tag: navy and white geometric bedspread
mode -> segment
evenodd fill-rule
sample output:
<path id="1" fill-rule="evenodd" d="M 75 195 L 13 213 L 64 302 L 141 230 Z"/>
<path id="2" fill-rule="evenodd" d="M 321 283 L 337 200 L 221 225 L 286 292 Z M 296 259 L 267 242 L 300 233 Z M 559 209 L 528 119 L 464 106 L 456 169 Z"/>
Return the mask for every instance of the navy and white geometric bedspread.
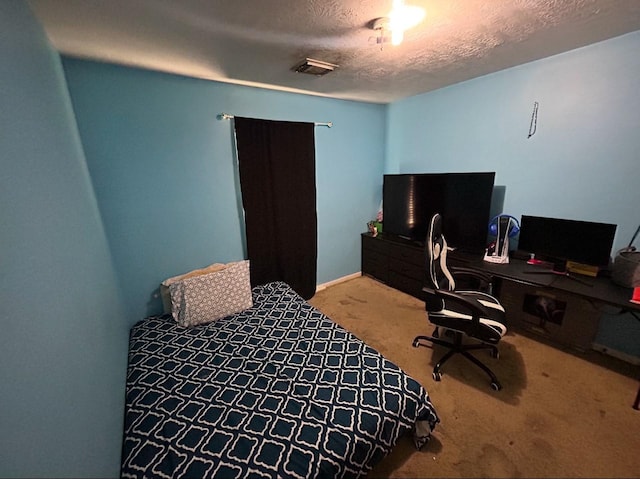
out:
<path id="1" fill-rule="evenodd" d="M 417 444 L 425 443 L 438 418 L 425 390 L 395 365 L 307 303 L 285 283 L 276 282 L 253 288 L 254 306 L 246 311 L 209 324 L 187 329 L 178 326 L 170 316 L 150 317 L 136 324 L 131 330 L 126 395 L 126 411 L 123 450 L 122 477 L 360 477 L 389 452 L 401 435 L 415 428 L 424 431 Z"/>

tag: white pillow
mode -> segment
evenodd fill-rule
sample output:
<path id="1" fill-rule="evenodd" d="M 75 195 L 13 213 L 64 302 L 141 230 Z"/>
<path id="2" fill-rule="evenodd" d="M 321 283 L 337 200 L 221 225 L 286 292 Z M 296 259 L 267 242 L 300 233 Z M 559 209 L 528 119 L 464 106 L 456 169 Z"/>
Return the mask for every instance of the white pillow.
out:
<path id="1" fill-rule="evenodd" d="M 202 274 L 171 282 L 169 286 L 172 308 L 172 314 L 177 323 L 184 327 L 190 327 L 201 324 L 208 323 L 245 310 L 253 306 L 251 292 L 249 260 L 233 263 L 229 263 L 224 269 L 206 274 Z"/>

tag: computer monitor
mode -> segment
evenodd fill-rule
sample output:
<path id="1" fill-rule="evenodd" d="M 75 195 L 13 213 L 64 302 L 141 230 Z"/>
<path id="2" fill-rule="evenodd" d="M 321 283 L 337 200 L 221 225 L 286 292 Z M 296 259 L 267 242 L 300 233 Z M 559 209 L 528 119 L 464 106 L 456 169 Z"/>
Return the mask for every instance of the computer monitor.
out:
<path id="1" fill-rule="evenodd" d="M 567 260 L 583 264 L 600 267 L 605 267 L 609 265 L 617 225 L 604 223 L 523 215 L 521 218 L 518 245 L 520 251 L 534 254 L 541 259 L 547 257 Z"/>

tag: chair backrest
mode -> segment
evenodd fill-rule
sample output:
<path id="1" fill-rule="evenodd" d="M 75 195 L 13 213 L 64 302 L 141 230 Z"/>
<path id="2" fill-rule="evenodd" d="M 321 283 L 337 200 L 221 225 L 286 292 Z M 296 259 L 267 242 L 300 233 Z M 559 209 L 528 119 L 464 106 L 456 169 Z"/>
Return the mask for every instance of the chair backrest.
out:
<path id="1" fill-rule="evenodd" d="M 451 291 L 455 289 L 455 281 L 447 266 L 447 254 L 448 250 L 446 240 L 442 232 L 442 218 L 440 214 L 436 213 L 432 217 L 430 221 L 425 244 L 425 255 L 427 276 L 426 281 L 426 287 L 433 289 L 445 289 Z"/>

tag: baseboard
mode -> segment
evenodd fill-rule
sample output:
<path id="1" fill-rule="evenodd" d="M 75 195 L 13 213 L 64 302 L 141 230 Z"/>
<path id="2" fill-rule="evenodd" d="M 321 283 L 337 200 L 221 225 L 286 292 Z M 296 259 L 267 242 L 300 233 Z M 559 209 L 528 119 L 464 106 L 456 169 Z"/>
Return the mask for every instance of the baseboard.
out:
<path id="1" fill-rule="evenodd" d="M 316 292 L 318 292 L 327 288 L 328 287 L 356 278 L 362 276 L 362 272 L 358 272 L 351 274 L 322 284 L 316 286 Z"/>
<path id="2" fill-rule="evenodd" d="M 592 349 L 599 352 L 606 354 L 615 358 L 637 366 L 640 365 L 640 357 L 632 355 L 606 347 L 606 346 L 594 343 L 592 345 Z"/>

